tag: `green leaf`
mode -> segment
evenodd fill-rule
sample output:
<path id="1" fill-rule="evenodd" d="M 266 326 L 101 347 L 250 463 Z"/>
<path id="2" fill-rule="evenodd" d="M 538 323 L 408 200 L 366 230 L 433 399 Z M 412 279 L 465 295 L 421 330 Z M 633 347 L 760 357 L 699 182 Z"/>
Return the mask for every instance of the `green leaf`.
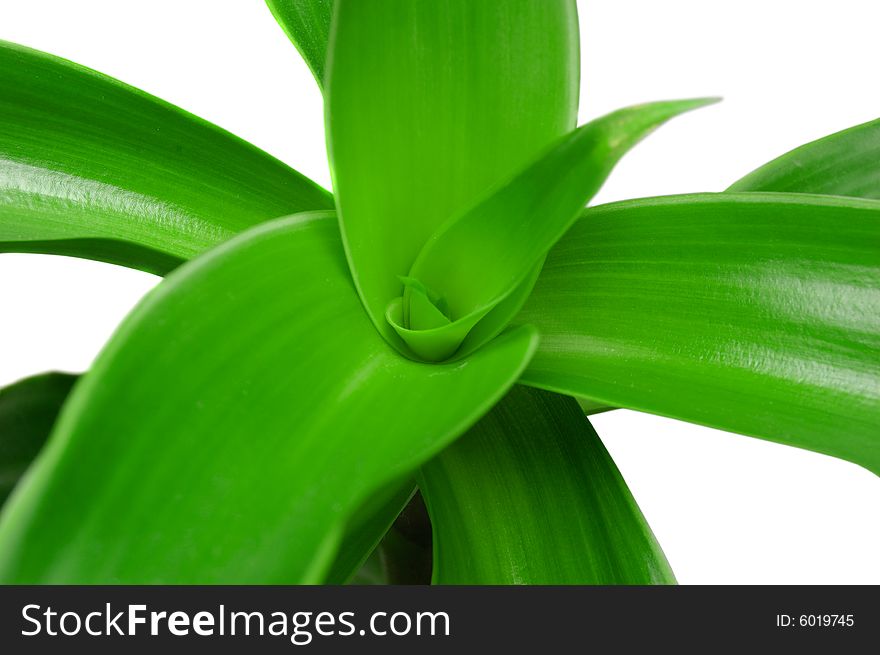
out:
<path id="1" fill-rule="evenodd" d="M 78 376 L 70 374 L 55 372 L 28 378 L 0 390 L 0 504 L 4 501 L 45 442 L 60 410 Z"/>
<path id="2" fill-rule="evenodd" d="M 354 585 L 384 585 L 388 584 L 387 577 L 382 560 L 381 554 L 377 548 L 372 552 L 364 563 L 350 580 L 347 584 Z"/>
<path id="3" fill-rule="evenodd" d="M 507 307 L 506 315 L 486 316 L 518 289 L 539 269 L 544 256 L 576 220 L 587 202 L 599 189 L 620 157 L 649 133 L 676 115 L 718 101 L 714 98 L 650 103 L 619 110 L 589 123 L 565 136 L 553 147 L 472 208 L 443 225 L 423 246 L 410 270 L 402 297 L 390 305 L 387 318 L 400 336 L 420 358 L 437 361 L 448 358 L 460 348 L 465 355 L 501 331 L 525 301 L 530 287 L 526 288 L 518 304 Z M 473 333 L 475 325 L 487 319 L 491 324 Z M 431 302 L 442 301 L 445 315 Z"/>
<path id="4" fill-rule="evenodd" d="M 588 397 L 598 404 L 632 408 L 793 445 L 844 458 L 880 473 L 880 257 L 880 205 L 877 201 L 796 194 L 733 194 L 723 193 L 635 200 L 591 208 L 550 253 L 538 284 L 518 320 L 537 325 L 541 334 L 540 348 L 521 381 L 542 388 Z"/>
<path id="5" fill-rule="evenodd" d="M 22 475 L 31 464 L 47 439 L 57 416 L 78 375 L 55 372 L 24 379 L 0 391 L 0 505 L 4 501 Z M 346 526 L 344 537 L 325 582 L 340 584 L 348 581 L 370 554 L 409 501 L 414 492 L 414 482 L 408 479 L 405 483 L 398 482 L 373 495 L 355 513 Z"/>
<path id="6" fill-rule="evenodd" d="M 388 585 L 429 585 L 431 581 L 433 555 L 431 522 L 421 493 L 417 491 L 403 510 L 382 540 L 379 547 Z"/>
<path id="7" fill-rule="evenodd" d="M 16 45 L 0 41 L 0 252 L 54 252 L 106 260 L 160 273 L 247 228 L 268 219 L 300 211 L 333 208 L 333 199 L 327 192 L 278 161 L 228 133 L 158 99 L 84 67 Z"/>
<path id="8" fill-rule="evenodd" d="M 182 264 L 186 258 L 165 253 L 152 248 L 121 240 L 103 239 L 86 239 L 75 238 L 68 239 L 37 241 L 25 240 L 0 241 L 0 254 L 12 252 L 19 253 L 59 255 L 89 259 L 118 265 L 147 272 L 159 276 L 164 276 Z M 4 219 L 0 215 L 0 230 Z M 0 207 L 0 214 L 4 211 Z"/>
<path id="9" fill-rule="evenodd" d="M 417 490 L 411 496 L 382 538 L 379 544 L 351 579 L 350 584 L 429 585 L 431 581 L 432 559 L 432 538 L 430 520 L 421 494 Z"/>
<path id="10" fill-rule="evenodd" d="M 736 192 L 755 191 L 797 192 L 848 196 L 879 199 L 880 195 L 880 120 L 875 120 L 833 134 L 799 147 L 764 165 L 732 185 L 728 190 Z"/>
<path id="11" fill-rule="evenodd" d="M 412 497 L 415 491 L 415 482 L 408 477 L 404 482 L 396 481 L 368 498 L 366 502 L 356 510 L 345 526 L 345 533 L 337 554 L 331 567 L 324 578 L 326 584 L 344 584 L 352 580 L 369 558 Z"/>
<path id="12" fill-rule="evenodd" d="M 338 0 L 331 33 L 331 49 L 327 72 L 326 119 L 334 183 L 348 255 L 358 289 L 376 326 L 391 342 L 404 347 L 385 319 L 387 304 L 402 293 L 400 277 L 408 272 L 424 243 L 448 218 L 461 213 L 575 126 L 577 109 L 579 60 L 576 9 L 573 0 L 510 0 L 500 3 L 447 0 L 417 2 Z"/>
<path id="13" fill-rule="evenodd" d="M 318 84 L 322 89 L 327 50 L 333 0 L 266 0 L 267 5 L 278 23 L 303 57 Z"/>
<path id="14" fill-rule="evenodd" d="M 575 397 L 575 399 L 578 403 L 583 413 L 588 416 L 616 409 L 615 407 L 610 407 L 583 397 Z"/>
<path id="15" fill-rule="evenodd" d="M 432 519 L 435 547 L 434 582 L 445 584 L 651 584 L 675 582 L 671 569 L 617 468 L 574 399 L 517 385 L 496 407 L 461 438 L 421 468 L 419 483 Z"/>
<path id="16" fill-rule="evenodd" d="M 299 215 L 257 227 L 178 269 L 153 291 L 124 322 L 71 396 L 46 448 L 0 518 L 0 581 L 7 583 L 311 583 L 323 580 L 342 536 L 344 523 L 369 495 L 413 470 L 475 422 L 516 381 L 535 346 L 536 334 L 530 329 L 512 330 L 467 360 L 445 365 L 425 365 L 405 359 L 376 333 L 356 294 L 346 264 L 335 215 L 327 212 Z"/>

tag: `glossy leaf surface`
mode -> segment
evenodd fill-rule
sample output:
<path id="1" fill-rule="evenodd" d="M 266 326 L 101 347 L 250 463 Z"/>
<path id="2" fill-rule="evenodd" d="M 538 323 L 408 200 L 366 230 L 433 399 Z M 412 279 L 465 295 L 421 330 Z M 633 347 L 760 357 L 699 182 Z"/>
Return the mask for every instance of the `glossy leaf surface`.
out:
<path id="1" fill-rule="evenodd" d="M 444 584 L 651 584 L 675 582 L 671 569 L 624 481 L 596 433 L 573 398 L 516 385 L 500 403 L 461 438 L 421 468 L 419 484 L 430 511 L 434 533 L 434 582 Z"/>
<path id="2" fill-rule="evenodd" d="M 3 582 L 282 583 L 323 581 L 342 536 L 344 522 L 372 493 L 414 469 L 460 434 L 494 403 L 518 377 L 534 347 L 535 333 L 527 328 L 511 331 L 465 361 L 433 367 L 404 359 L 376 333 L 352 285 L 333 213 L 292 216 L 251 230 L 175 271 L 133 310 L 71 396 L 46 448 L 0 518 L 0 578 Z"/>
<path id="3" fill-rule="evenodd" d="M 848 196 L 880 199 L 880 120 L 876 120 L 835 133 L 797 148 L 764 165 L 732 185 L 728 190 L 736 192 L 753 191 L 797 192 Z"/>
<path id="4" fill-rule="evenodd" d="M 575 126 L 578 91 L 578 47 L 575 3 L 570 0 L 512 0 L 502 3 L 444 0 L 417 2 L 339 0 L 336 5 L 327 75 L 326 120 L 334 184 L 348 254 L 358 287 L 375 324 L 391 342 L 400 343 L 384 316 L 389 303 L 403 292 L 399 276 L 406 275 L 425 242 L 448 218 L 461 213 Z"/>
<path id="5" fill-rule="evenodd" d="M 78 376 L 64 373 L 49 373 L 22 380 L 0 390 L 0 504 L 5 500 L 45 442 L 62 406 Z"/>
<path id="6" fill-rule="evenodd" d="M 0 391 L 0 505 L 4 501 L 15 485 L 32 463 L 48 438 L 60 410 L 79 376 L 65 373 L 49 373 L 22 380 Z M 415 482 L 408 480 L 404 483 L 398 482 L 372 495 L 354 514 L 346 525 L 344 537 L 325 580 L 329 584 L 341 584 L 347 582 L 371 553 L 413 495 Z"/>
<path id="7" fill-rule="evenodd" d="M 528 384 L 587 397 L 597 403 L 648 411 L 842 457 L 880 473 L 880 259 L 880 203 L 868 200 L 794 194 L 730 194 L 724 193 L 633 200 L 590 209 L 550 253 L 539 281 L 519 320 L 538 325 L 541 335 L 540 349 L 522 379 Z"/>
<path id="8" fill-rule="evenodd" d="M 13 44 L 0 43 L 0 252 L 56 252 L 125 264 L 162 274 L 182 261 L 261 221 L 304 210 L 333 209 L 333 199 L 327 192 L 278 161 L 228 133 L 154 97 L 76 64 Z"/>

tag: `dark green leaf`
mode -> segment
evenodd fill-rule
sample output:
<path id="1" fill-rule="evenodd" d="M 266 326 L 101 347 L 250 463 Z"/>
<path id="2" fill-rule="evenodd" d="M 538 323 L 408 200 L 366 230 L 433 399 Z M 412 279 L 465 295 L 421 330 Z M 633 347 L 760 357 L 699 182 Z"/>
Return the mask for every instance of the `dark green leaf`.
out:
<path id="1" fill-rule="evenodd" d="M 422 246 L 441 224 L 475 204 L 494 185 L 501 183 L 574 126 L 577 110 L 578 84 L 577 15 L 573 0 L 509 0 L 499 3 L 447 0 L 420 2 L 338 0 L 336 6 L 327 76 L 326 120 L 334 181 L 349 259 L 360 292 L 375 324 L 392 343 L 401 342 L 385 319 L 386 307 L 403 289 L 398 276 L 407 274 Z"/>
<path id="2" fill-rule="evenodd" d="M 186 258 L 165 253 L 155 249 L 126 241 L 109 239 L 74 239 L 38 241 L 0 241 L 0 254 L 7 252 L 56 255 L 84 258 L 136 269 L 159 276 L 164 276 L 182 264 Z"/>
<path id="3" fill-rule="evenodd" d="M 416 491 L 411 497 L 370 556 L 358 570 L 352 579 L 350 584 L 391 584 L 395 585 L 430 584 L 432 563 L 432 544 L 430 520 L 420 494 Z"/>
<path id="4" fill-rule="evenodd" d="M 273 15 L 288 37 L 300 53 L 312 72 L 319 86 L 323 88 L 323 81 L 333 0 L 265 0 Z"/>
<path id="5" fill-rule="evenodd" d="M 0 504 L 4 501 L 43 445 L 67 396 L 78 376 L 64 373 L 49 373 L 22 380 L 0 391 Z"/>
<path id="6" fill-rule="evenodd" d="M 732 185 L 729 192 L 757 191 L 798 192 L 849 196 L 880 199 L 880 119 L 863 124 L 853 127 L 801 146 L 764 165 Z"/>
<path id="7" fill-rule="evenodd" d="M 52 252 L 101 259 L 164 274 L 172 266 L 261 221 L 300 211 L 333 208 L 333 200 L 327 192 L 278 161 L 224 131 L 158 99 L 84 67 L 16 45 L 0 42 L 0 252 Z"/>
<path id="8" fill-rule="evenodd" d="M 351 585 L 384 585 L 388 584 L 387 577 L 379 550 L 377 549 L 370 554 L 365 562 L 357 571 L 348 583 Z"/>
<path id="9" fill-rule="evenodd" d="M 585 415 L 591 415 L 613 410 L 615 408 L 598 403 L 582 397 L 577 397 L 575 398 Z"/>
<path id="10" fill-rule="evenodd" d="M 421 468 L 419 484 L 431 514 L 435 547 L 434 582 L 446 584 L 641 584 L 674 583 L 674 577 L 662 552 L 623 479 L 586 417 L 573 399 L 548 392 L 517 386 L 465 435 Z"/>
<path id="11" fill-rule="evenodd" d="M 366 562 L 412 497 L 415 490 L 415 482 L 408 478 L 403 482 L 394 482 L 378 492 L 371 495 L 363 505 L 356 510 L 346 525 L 343 539 L 333 563 L 324 580 L 328 584 L 343 584 L 349 582 Z"/>
<path id="12" fill-rule="evenodd" d="M 590 398 L 596 403 L 642 410 L 827 453 L 880 472 L 880 238 L 880 205 L 877 201 L 796 194 L 730 194 L 726 193 L 633 200 L 590 209 L 549 254 L 541 277 L 519 320 L 539 326 L 541 338 L 539 351 L 522 379 L 528 384 Z"/>
<path id="13" fill-rule="evenodd" d="M 427 585 L 431 583 L 433 555 L 431 522 L 422 495 L 417 491 L 403 510 L 382 540 L 379 547 L 388 584 Z"/>
<path id="14" fill-rule="evenodd" d="M 161 284 L 128 317 L 75 390 L 45 450 L 0 517 L 0 581 L 42 583 L 304 583 L 324 580 L 349 518 L 371 494 L 413 470 L 478 420 L 519 376 L 535 346 L 536 334 L 529 329 L 510 331 L 463 362 L 430 366 L 405 359 L 376 333 L 357 296 L 347 268 L 335 216 L 326 212 L 298 215 L 253 229 L 178 269 Z"/>

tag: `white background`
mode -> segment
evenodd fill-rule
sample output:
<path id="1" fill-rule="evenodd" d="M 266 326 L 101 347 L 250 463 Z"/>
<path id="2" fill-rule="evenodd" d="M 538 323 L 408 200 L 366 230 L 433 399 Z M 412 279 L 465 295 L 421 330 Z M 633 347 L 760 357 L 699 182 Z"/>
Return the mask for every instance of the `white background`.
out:
<path id="1" fill-rule="evenodd" d="M 880 5 L 876 0 L 740 0 L 727 2 L 698 0 L 593 0 L 579 3 L 582 34 L 582 122 L 623 105 L 666 98 L 713 95 L 726 97 L 721 105 L 692 113 L 663 128 L 624 160 L 597 200 L 604 201 L 658 194 L 720 190 L 751 169 L 793 147 L 826 134 L 880 116 L 880 87 L 878 80 Z M 682 583 L 880 583 L 880 479 L 852 464 L 808 452 L 652 416 L 617 410 L 593 420 L 624 474 Z M 134 85 L 204 117 L 250 141 L 329 188 L 320 95 L 308 71 L 261 1 L 229 0 L 152 0 L 148 2 L 81 0 L 0 0 L 0 37 L 69 58 Z M 84 371 L 118 322 L 158 278 L 105 264 L 58 257 L 0 254 L 0 385 L 48 369 Z"/>

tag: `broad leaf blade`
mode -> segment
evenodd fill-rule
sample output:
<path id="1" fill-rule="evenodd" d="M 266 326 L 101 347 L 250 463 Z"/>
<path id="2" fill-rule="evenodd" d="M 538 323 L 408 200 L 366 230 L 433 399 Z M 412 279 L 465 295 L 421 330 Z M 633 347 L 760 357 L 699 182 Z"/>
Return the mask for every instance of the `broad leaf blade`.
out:
<path id="1" fill-rule="evenodd" d="M 56 252 L 70 254 L 127 264 L 159 273 L 258 222 L 299 211 L 333 208 L 333 200 L 327 192 L 272 157 L 216 127 L 136 89 L 78 65 L 16 45 L 0 41 L 0 252 Z"/>
<path id="2" fill-rule="evenodd" d="M 795 192 L 849 196 L 880 199 L 880 120 L 875 120 L 833 134 L 799 147 L 762 166 L 732 185 L 728 190 L 733 192 L 756 191 Z"/>
<path id="3" fill-rule="evenodd" d="M 48 373 L 20 381 L 0 390 L 0 504 L 4 501 L 45 442 L 60 410 L 78 376 L 64 373 Z"/>
<path id="4" fill-rule="evenodd" d="M 452 355 L 460 347 L 463 354 L 475 349 L 504 327 L 525 301 L 529 287 L 525 289 L 519 304 L 508 306 L 506 315 L 486 316 L 516 290 L 522 290 L 523 283 L 541 263 L 546 253 L 577 219 L 585 205 L 599 189 L 621 157 L 644 137 L 666 121 L 684 112 L 713 103 L 715 98 L 650 103 L 618 110 L 582 126 L 561 139 L 533 162 L 460 216 L 454 217 L 431 236 L 416 258 L 407 278 L 416 282 L 408 285 L 400 301 L 401 313 L 389 315 L 389 321 L 418 356 L 431 360 L 442 360 Z M 425 306 L 437 311 L 426 296 L 420 304 L 413 304 L 414 287 L 426 289 L 429 295 L 443 301 L 448 318 L 446 326 L 418 319 Z M 493 324 L 477 339 L 469 338 L 476 323 L 489 319 Z M 400 319 L 408 313 L 409 321 L 405 326 Z"/>
<path id="5" fill-rule="evenodd" d="M 0 504 L 2 504 L 17 482 L 32 463 L 48 438 L 57 416 L 79 375 L 55 372 L 27 378 L 0 390 Z M 347 582 L 371 553 L 414 494 L 414 481 L 408 480 L 404 483 L 396 483 L 371 496 L 356 512 L 346 525 L 345 534 L 331 568 L 326 577 L 326 582 L 339 584 Z"/>
<path id="6" fill-rule="evenodd" d="M 725 193 L 635 200 L 592 208 L 550 253 L 537 287 L 518 320 L 537 324 L 542 335 L 539 349 L 522 382 L 548 389 L 582 395 L 600 404 L 638 409 L 831 454 L 880 472 L 880 280 L 880 202 L 798 194 L 730 194 Z"/>
<path id="7" fill-rule="evenodd" d="M 71 396 L 45 451 L 0 518 L 0 579 L 4 582 L 276 583 L 318 582 L 324 579 L 348 518 L 374 492 L 417 467 L 469 427 L 516 380 L 535 345 L 533 330 L 512 331 L 464 362 L 431 367 L 402 358 L 373 328 L 351 283 L 334 214 L 301 214 L 256 228 L 184 266 L 156 288 L 126 320 Z"/>
<path id="8" fill-rule="evenodd" d="M 421 468 L 419 484 L 431 513 L 435 547 L 434 582 L 444 584 L 651 584 L 676 582 L 670 567 L 623 479 L 586 417 L 573 398 L 517 386 L 465 435 Z"/>
<path id="9" fill-rule="evenodd" d="M 303 57 L 319 86 L 323 89 L 323 81 L 333 0 L 266 0 L 267 5 L 278 23 Z"/>
<path id="10" fill-rule="evenodd" d="M 402 292 L 398 277 L 407 273 L 424 243 L 444 221 L 470 207 L 491 188 L 521 168 L 557 138 L 575 127 L 578 90 L 577 12 L 572 0 L 512 0 L 502 3 L 444 0 L 420 2 L 337 0 L 327 75 L 326 121 L 334 182 L 348 255 L 359 291 L 378 329 L 392 342 L 400 343 L 384 317 L 388 303 Z"/>

